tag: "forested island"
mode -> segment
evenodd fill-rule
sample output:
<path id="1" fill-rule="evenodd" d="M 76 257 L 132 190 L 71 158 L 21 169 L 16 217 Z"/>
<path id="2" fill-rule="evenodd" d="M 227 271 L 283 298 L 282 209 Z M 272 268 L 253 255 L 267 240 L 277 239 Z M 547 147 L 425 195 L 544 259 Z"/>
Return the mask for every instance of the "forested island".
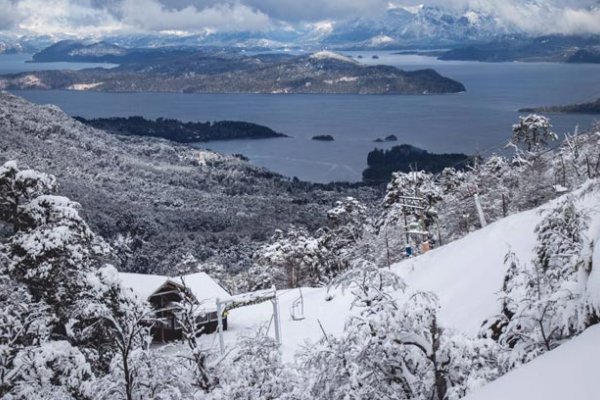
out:
<path id="1" fill-rule="evenodd" d="M 593 102 L 576 104 L 560 106 L 550 106 L 531 108 L 524 108 L 519 110 L 519 112 L 546 112 L 553 113 L 594 114 L 600 114 L 600 98 Z"/>
<path id="2" fill-rule="evenodd" d="M 512 61 L 529 62 L 593 63 L 600 63 L 600 51 L 598 47 L 600 40 L 598 35 L 581 36 L 575 35 L 548 35 L 534 38 L 522 38 L 509 36 L 499 38 L 491 42 L 478 44 L 472 44 L 449 50 L 440 55 L 438 59 L 447 61 L 452 60 L 492 62 L 508 62 Z"/>
<path id="3" fill-rule="evenodd" d="M 394 147 L 388 150 L 376 149 L 370 152 L 367 159 L 368 168 L 363 171 L 363 181 L 372 184 L 384 183 L 389 181 L 393 172 L 408 172 L 412 170 L 426 171 L 432 173 L 438 173 L 449 167 L 453 167 L 458 170 L 465 170 L 472 162 L 474 157 L 462 153 L 442 154 L 435 154 L 419 148 L 407 144 L 404 144 Z"/>
<path id="4" fill-rule="evenodd" d="M 247 139 L 258 139 L 288 137 L 286 135 L 275 131 L 265 126 L 247 122 L 235 121 L 201 122 L 184 122 L 179 120 L 160 118 L 153 120 L 138 116 L 119 117 L 88 119 L 81 117 L 75 117 L 75 119 L 87 125 L 112 133 L 129 136 L 133 135 L 138 136 L 158 137 L 180 143 L 192 143 L 222 140 Z"/>
<path id="5" fill-rule="evenodd" d="M 338 53 L 323 51 L 305 55 L 271 54 L 248 55 L 212 49 L 158 47 L 149 49 L 128 49 L 104 43 L 86 45 L 65 41 L 57 43 L 34 56 L 35 61 L 83 61 L 95 60 L 120 64 L 114 68 L 93 68 L 81 70 L 62 70 L 25 72 L 0 76 L 0 89 L 50 89 L 111 92 L 165 92 L 188 93 L 258 93 L 281 94 L 297 93 L 314 94 L 411 94 L 415 95 L 457 93 L 467 91 L 462 83 L 443 76 L 431 69 L 407 71 L 391 66 L 361 64 L 354 59 Z"/>

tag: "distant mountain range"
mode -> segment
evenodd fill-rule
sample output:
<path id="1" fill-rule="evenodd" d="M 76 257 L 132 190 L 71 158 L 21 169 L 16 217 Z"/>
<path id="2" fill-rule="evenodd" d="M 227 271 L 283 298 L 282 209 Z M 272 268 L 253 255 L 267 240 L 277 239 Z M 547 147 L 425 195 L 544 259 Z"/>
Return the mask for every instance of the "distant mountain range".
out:
<path id="1" fill-rule="evenodd" d="M 0 76 L 0 89 L 53 89 L 140 92 L 230 93 L 311 93 L 318 94 L 333 93 L 364 94 L 433 94 L 462 92 L 466 90 L 461 83 L 442 76 L 433 70 L 404 71 L 391 66 L 368 66 L 338 53 L 323 51 L 301 56 L 279 55 L 264 55 L 248 56 L 225 52 L 209 53 L 193 48 L 124 49 L 118 46 L 101 43 L 86 46 L 68 41 L 58 43 L 34 56 L 36 61 L 106 61 L 119 63 L 119 67 L 111 69 L 98 68 L 81 70 L 63 70 L 32 72 Z"/>
<path id="2" fill-rule="evenodd" d="M 206 46 L 229 47 L 248 49 L 268 49 L 299 48 L 315 50 L 326 48 L 332 49 L 369 48 L 380 49 L 384 48 L 401 49 L 413 47 L 443 47 L 486 42 L 505 35 L 527 35 L 522 30 L 513 24 L 509 24 L 493 15 L 474 8 L 467 8 L 457 11 L 455 9 L 436 6 L 403 7 L 391 5 L 381 15 L 341 20 L 299 24 L 295 26 L 286 25 L 259 32 L 198 33 L 194 34 L 171 33 L 123 34 L 101 38 L 105 42 L 128 48 L 151 48 L 169 46 Z M 0 51 L 18 51 L 29 52 L 41 50 L 61 38 L 45 36 L 35 37 L 20 37 L 0 34 Z M 66 36 L 61 39 L 77 39 L 89 42 L 98 42 L 99 38 L 75 38 L 71 36 Z"/>
<path id="3" fill-rule="evenodd" d="M 600 35 L 536 35 L 489 12 L 484 12 L 476 8 L 464 8 L 459 11 L 451 7 L 429 6 L 404 7 L 391 4 L 380 15 L 333 21 L 327 20 L 316 23 L 303 23 L 292 26 L 288 24 L 276 25 L 265 31 L 257 31 L 197 33 L 140 33 L 86 38 L 47 36 L 18 36 L 0 33 L 0 52 L 37 52 L 36 61 L 64 61 L 64 54 L 69 53 L 68 61 L 97 61 L 110 62 L 160 56 L 156 49 L 168 49 L 163 56 L 168 57 L 179 49 L 199 48 L 211 52 L 225 49 L 229 52 L 280 50 L 301 50 L 311 52 L 326 50 L 338 51 L 349 50 L 433 50 L 445 60 L 510 61 L 542 61 L 596 63 L 600 62 Z M 541 13 L 551 14 L 548 3 L 537 0 L 523 0 L 533 15 L 538 7 Z"/>

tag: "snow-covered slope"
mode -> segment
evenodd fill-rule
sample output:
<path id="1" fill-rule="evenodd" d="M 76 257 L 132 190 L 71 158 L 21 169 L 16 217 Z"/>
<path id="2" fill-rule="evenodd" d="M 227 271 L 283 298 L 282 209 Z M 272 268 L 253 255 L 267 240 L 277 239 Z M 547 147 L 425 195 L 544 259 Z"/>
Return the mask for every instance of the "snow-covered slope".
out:
<path id="1" fill-rule="evenodd" d="M 535 244 L 536 236 L 533 229 L 542 219 L 537 209 L 510 216 L 473 233 L 460 240 L 456 241 L 413 259 L 397 264 L 393 269 L 403 278 L 410 288 L 431 291 L 438 295 L 442 307 L 440 315 L 444 323 L 471 335 L 476 335 L 483 321 L 498 311 L 498 298 L 497 293 L 501 288 L 505 272 L 504 259 L 507 252 L 511 249 L 520 259 L 529 261 L 532 257 L 532 250 Z"/>
<path id="2" fill-rule="evenodd" d="M 541 356 L 529 363 L 511 372 L 467 396 L 464 400 L 564 400 L 568 399 L 579 400 L 597 400 L 600 396 L 597 385 L 598 373 L 597 363 L 600 358 L 600 326 L 596 325 L 587 329 L 582 334 L 556 349 Z"/>
<path id="3" fill-rule="evenodd" d="M 505 270 L 504 257 L 510 248 L 524 260 L 530 259 L 535 240 L 534 228 L 542 218 L 535 209 L 511 216 L 470 234 L 462 239 L 441 247 L 421 256 L 394 265 L 391 269 L 404 278 L 409 287 L 409 291 L 426 290 L 435 292 L 439 297 L 442 308 L 440 314 L 443 323 L 472 335 L 476 335 L 483 320 L 499 311 L 497 293 L 501 287 Z M 284 357 L 291 361 L 295 352 L 306 340 L 315 341 L 322 337 L 320 323 L 328 334 L 340 334 L 349 315 L 352 297 L 349 293 L 333 292 L 334 298 L 326 302 L 327 289 L 303 288 L 306 319 L 294 322 L 290 315 L 292 303 L 299 295 L 299 289 L 282 291 L 279 298 L 282 317 L 282 329 Z M 249 334 L 263 324 L 268 324 L 272 311 L 271 304 L 261 304 L 231 311 L 229 336 L 239 333 Z"/>
<path id="4" fill-rule="evenodd" d="M 483 321 L 499 312 L 498 292 L 501 288 L 505 272 L 504 257 L 510 248 L 524 263 L 532 259 L 536 236 L 534 230 L 542 218 L 540 211 L 553 205 L 556 200 L 537 209 L 516 214 L 496 222 L 461 239 L 423 255 L 394 265 L 392 269 L 405 279 L 410 291 L 423 290 L 435 292 L 439 298 L 441 307 L 440 318 L 442 323 L 470 335 L 476 335 Z M 349 315 L 352 298 L 350 294 L 334 291 L 332 300 L 326 301 L 328 294 L 325 288 L 303 288 L 305 319 L 296 321 L 291 318 L 292 303 L 301 295 L 299 289 L 281 291 L 279 295 L 281 314 L 284 358 L 289 361 L 293 359 L 294 354 L 305 341 L 315 341 L 322 337 L 321 325 L 328 334 L 340 334 Z M 249 307 L 233 310 L 229 319 L 229 330 L 226 334 L 228 342 L 240 334 L 251 334 L 260 326 L 273 326 L 269 323 L 273 309 L 269 302 Z M 579 206 L 590 211 L 590 230 L 597 239 L 600 230 L 600 216 L 595 210 L 599 194 L 598 187 L 588 186 L 587 190 L 581 190 L 577 193 Z M 405 295 L 397 293 L 398 299 Z"/>

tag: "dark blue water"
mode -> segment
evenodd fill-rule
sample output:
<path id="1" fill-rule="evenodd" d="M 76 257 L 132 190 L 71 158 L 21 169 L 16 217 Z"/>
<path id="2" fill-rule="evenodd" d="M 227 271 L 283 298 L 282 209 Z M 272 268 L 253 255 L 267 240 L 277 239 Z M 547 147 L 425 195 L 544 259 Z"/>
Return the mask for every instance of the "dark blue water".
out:
<path id="1" fill-rule="evenodd" d="M 102 67 L 103 68 L 112 68 L 117 65 L 104 63 L 74 63 L 62 62 L 40 63 L 31 63 L 32 55 L 28 54 L 2 54 L 0 57 L 0 74 L 5 74 L 34 71 L 47 70 L 58 70 L 67 69 L 76 70 L 88 68 Z"/>
<path id="2" fill-rule="evenodd" d="M 263 124 L 294 137 L 289 139 L 247 140 L 209 143 L 203 146 L 226 153 L 241 153 L 249 157 L 252 162 L 289 176 L 296 176 L 305 180 L 324 182 L 336 180 L 360 181 L 368 152 L 376 147 L 389 147 L 393 144 L 374 144 L 374 139 L 393 134 L 399 138 L 397 144 L 409 143 L 434 152 L 479 152 L 485 155 L 495 152 L 501 152 L 511 133 L 511 127 L 518 117 L 517 108 L 535 105 L 569 104 L 600 97 L 600 65 L 574 65 L 547 63 L 504 63 L 442 62 L 428 57 L 402 56 L 379 52 L 380 60 L 371 60 L 372 53 L 364 53 L 363 62 L 392 64 L 406 69 L 434 68 L 444 75 L 463 82 L 467 88 L 467 93 L 448 95 L 410 96 L 310 95 L 109 93 L 53 91 L 20 91 L 16 93 L 34 102 L 56 104 L 72 115 L 91 117 L 142 115 L 148 117 L 169 117 L 194 121 L 217 120 L 243 120 Z M 586 129 L 596 117 L 586 115 L 551 115 L 557 133 L 573 131 L 576 125 Z M 335 142 L 319 142 L 311 140 L 312 135 L 332 134 Z"/>

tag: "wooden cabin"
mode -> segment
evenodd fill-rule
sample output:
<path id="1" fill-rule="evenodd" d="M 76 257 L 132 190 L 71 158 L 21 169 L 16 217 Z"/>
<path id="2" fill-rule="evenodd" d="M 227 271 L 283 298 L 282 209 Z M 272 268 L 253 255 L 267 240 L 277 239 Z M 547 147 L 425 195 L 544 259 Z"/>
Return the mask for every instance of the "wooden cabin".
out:
<path id="1" fill-rule="evenodd" d="M 196 320 L 199 328 L 202 328 L 202 333 L 211 333 L 216 331 L 218 326 L 217 309 L 217 298 L 222 302 L 231 302 L 231 295 L 207 274 L 203 273 L 198 273 L 177 277 L 171 277 L 156 275 L 150 275 L 126 273 L 119 273 L 123 286 L 128 287 L 150 303 L 156 311 L 156 315 L 161 320 L 152 327 L 154 340 L 164 342 L 182 339 L 182 330 L 176 314 L 178 307 L 176 303 L 181 301 L 181 295 L 185 292 L 198 304 Z M 227 313 L 222 315 L 223 329 L 227 331 Z"/>

